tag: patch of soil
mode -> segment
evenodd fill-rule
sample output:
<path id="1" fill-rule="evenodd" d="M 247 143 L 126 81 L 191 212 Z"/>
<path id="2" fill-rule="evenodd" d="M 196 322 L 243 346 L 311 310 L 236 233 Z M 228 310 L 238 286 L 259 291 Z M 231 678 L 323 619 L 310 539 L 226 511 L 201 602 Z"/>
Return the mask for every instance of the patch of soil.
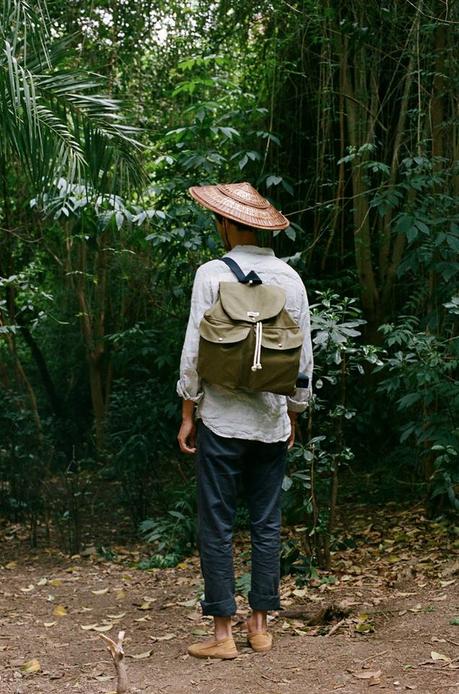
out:
<path id="1" fill-rule="evenodd" d="M 0 538 L 0 547 L 5 549 L 0 570 L 0 694 L 61 694 L 68 692 L 103 694 L 116 691 L 113 663 L 99 632 L 116 639 L 119 630 L 125 630 L 126 663 L 132 693 L 279 694 L 292 691 L 307 694 L 414 691 L 420 694 L 459 694 L 459 628 L 454 624 L 459 614 L 459 567 L 452 557 L 456 544 L 450 526 L 425 519 L 418 509 L 401 509 L 390 506 L 380 509 L 346 508 L 352 523 L 342 527 L 341 537 L 353 546 L 333 554 L 334 578 L 323 572 L 305 587 L 298 587 L 291 576 L 282 580 L 283 612 L 273 616 L 274 649 L 268 654 L 254 654 L 245 642 L 244 618 L 247 613 L 246 599 L 239 595 L 235 631 L 240 657 L 229 662 L 195 660 L 186 654 L 187 645 L 211 633 L 211 620 L 201 617 L 198 600 L 202 589 L 197 556 L 191 557 L 174 569 L 142 571 L 135 568 L 144 548 L 137 545 L 111 547 L 118 559 L 111 562 L 94 553 L 69 558 L 53 548 L 30 552 L 17 530 L 12 541 L 10 528 Z M 242 533 L 236 555 L 240 557 L 247 544 L 247 535 Z M 322 610 L 320 624 L 311 623 Z M 336 606 L 325 614 L 324 607 Z"/>

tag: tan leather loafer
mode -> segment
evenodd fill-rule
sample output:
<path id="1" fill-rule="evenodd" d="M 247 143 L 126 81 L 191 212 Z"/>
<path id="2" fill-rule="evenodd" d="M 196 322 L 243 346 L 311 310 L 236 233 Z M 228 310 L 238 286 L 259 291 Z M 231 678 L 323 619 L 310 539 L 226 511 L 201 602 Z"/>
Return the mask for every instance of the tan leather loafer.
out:
<path id="1" fill-rule="evenodd" d="M 234 659 L 239 655 L 233 638 L 230 637 L 225 639 L 202 642 L 190 645 L 188 648 L 188 654 L 194 657 L 201 658 Z"/>
<path id="2" fill-rule="evenodd" d="M 254 633 L 248 633 L 247 638 L 249 644 L 254 651 L 259 652 L 266 652 L 272 649 L 272 645 L 273 641 L 272 635 L 266 631 L 262 632 Z"/>

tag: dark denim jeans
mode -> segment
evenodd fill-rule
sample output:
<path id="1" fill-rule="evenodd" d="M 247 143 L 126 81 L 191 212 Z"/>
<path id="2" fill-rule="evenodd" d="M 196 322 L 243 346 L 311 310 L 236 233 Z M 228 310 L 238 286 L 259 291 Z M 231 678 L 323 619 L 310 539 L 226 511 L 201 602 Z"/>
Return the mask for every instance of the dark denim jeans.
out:
<path id="1" fill-rule="evenodd" d="M 198 495 L 198 537 L 202 570 L 205 586 L 205 598 L 201 603 L 204 615 L 229 616 L 236 612 L 232 541 L 232 535 L 238 492 L 242 485 L 246 495 L 250 519 L 252 550 L 252 571 L 249 603 L 252 609 L 261 611 L 276 610 L 280 608 L 279 591 L 280 568 L 279 564 L 281 515 L 280 506 L 281 489 L 285 468 L 287 442 L 265 443 L 241 439 L 220 437 L 207 428 L 202 422 L 198 421 L 197 455 L 196 459 Z"/>

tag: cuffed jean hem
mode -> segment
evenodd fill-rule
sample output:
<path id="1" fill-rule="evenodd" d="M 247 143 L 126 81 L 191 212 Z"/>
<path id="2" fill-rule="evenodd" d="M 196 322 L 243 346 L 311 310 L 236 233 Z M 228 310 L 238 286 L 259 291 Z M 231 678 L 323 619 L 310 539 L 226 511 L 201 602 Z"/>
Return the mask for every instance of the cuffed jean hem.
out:
<path id="1" fill-rule="evenodd" d="M 207 616 L 228 617 L 236 614 L 237 608 L 234 598 L 233 598 L 211 603 L 204 600 L 200 602 L 201 604 L 203 615 Z"/>
<path id="2" fill-rule="evenodd" d="M 281 609 L 280 600 L 279 595 L 265 595 L 250 591 L 248 595 L 248 599 L 250 607 L 254 610 L 259 611 L 276 611 Z"/>

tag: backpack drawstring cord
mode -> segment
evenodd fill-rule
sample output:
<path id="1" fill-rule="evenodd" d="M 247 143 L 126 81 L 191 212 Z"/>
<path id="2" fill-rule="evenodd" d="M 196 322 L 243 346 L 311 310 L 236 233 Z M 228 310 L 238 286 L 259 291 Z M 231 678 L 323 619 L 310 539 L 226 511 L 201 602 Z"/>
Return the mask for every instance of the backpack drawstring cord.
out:
<path id="1" fill-rule="evenodd" d="M 254 353 L 253 364 L 251 368 L 252 371 L 260 370 L 262 369 L 261 358 L 262 336 L 263 325 L 261 321 L 258 321 L 255 326 L 256 330 L 256 334 L 255 347 Z"/>

